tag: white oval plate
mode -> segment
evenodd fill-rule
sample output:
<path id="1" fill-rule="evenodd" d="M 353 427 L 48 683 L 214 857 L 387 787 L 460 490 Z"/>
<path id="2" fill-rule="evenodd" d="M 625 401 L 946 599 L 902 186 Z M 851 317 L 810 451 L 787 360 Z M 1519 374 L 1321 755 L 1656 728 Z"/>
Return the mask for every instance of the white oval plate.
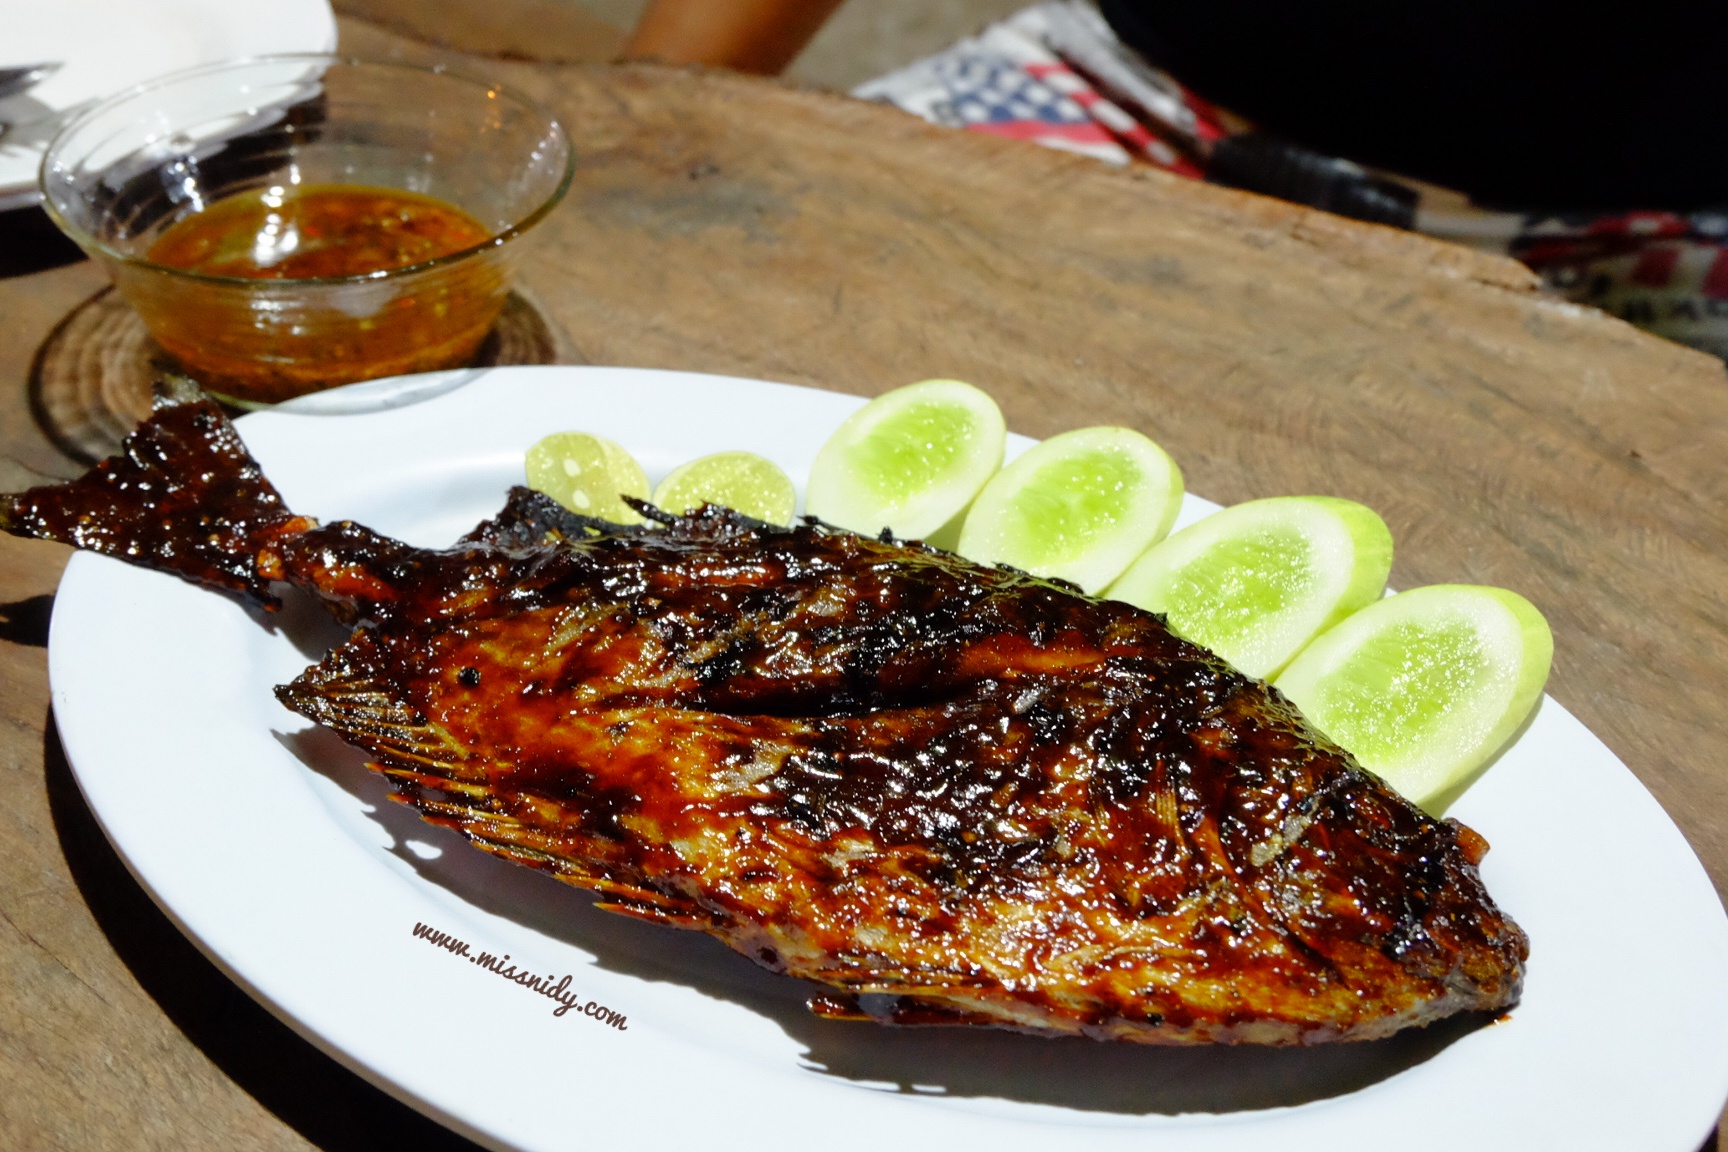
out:
<path id="1" fill-rule="evenodd" d="M 38 171 L 46 145 L 72 111 L 149 79 L 205 64 L 263 54 L 334 51 L 338 33 L 328 0 L 0 0 L 0 67 L 58 62 L 59 70 L 33 88 L 0 101 L 0 124 L 12 125 L 0 138 L 0 210 L 25 206 L 39 201 Z"/>
<path id="2" fill-rule="evenodd" d="M 1654 799 L 1599 741 L 1553 701 L 1455 810 L 1494 844 L 1482 870 L 1489 889 L 1533 939 L 1526 998 L 1506 1021 L 1473 1032 L 1440 1026 L 1378 1043 L 1286 1051 L 1152 1049 L 954 1029 L 901 1030 L 814 1020 L 802 1007 L 808 988 L 765 972 L 710 939 L 594 912 L 586 894 L 479 852 L 392 802 L 356 753 L 279 706 L 271 695 L 339 635 L 305 604 L 271 619 L 171 577 L 80 553 L 65 571 L 49 640 L 55 717 L 80 785 L 113 843 L 154 898 L 220 967 L 308 1038 L 390 1092 L 488 1145 L 510 1149 L 745 1147 L 1201 1150 L 1359 1148 L 1696 1152 L 1728 1091 L 1728 919 L 1701 866 Z M 770 383 L 657 371 L 590 368 L 514 368 L 360 387 L 321 399 L 324 414 L 275 410 L 240 420 L 242 434 L 293 509 L 325 519 L 348 517 L 422 545 L 445 545 L 498 507 L 530 444 L 553 429 L 586 428 L 624 443 L 656 479 L 687 458 L 722 449 L 752 449 L 802 478 L 821 443 L 860 399 Z M 471 961 L 482 949 L 550 982 L 575 1009 Z M 470 945 L 469 961 L 414 934 L 420 923 Z M 1190 496 L 1185 519 L 1213 507 Z"/>

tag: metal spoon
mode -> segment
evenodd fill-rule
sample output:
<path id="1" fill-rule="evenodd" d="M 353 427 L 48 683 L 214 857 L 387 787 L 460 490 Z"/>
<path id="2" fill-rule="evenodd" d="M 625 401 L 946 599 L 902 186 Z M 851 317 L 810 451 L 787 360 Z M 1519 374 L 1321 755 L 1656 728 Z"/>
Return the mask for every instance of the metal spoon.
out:
<path id="1" fill-rule="evenodd" d="M 16 94 L 42 81 L 59 69 L 61 65 L 58 61 L 24 66 L 0 68 L 0 99 Z"/>
<path id="2" fill-rule="evenodd" d="M 62 66 L 57 62 L 48 62 L 32 65 L 0 68 L 0 101 L 28 89 L 50 76 Z M 0 118 L 0 137 L 4 137 L 12 124 Z"/>

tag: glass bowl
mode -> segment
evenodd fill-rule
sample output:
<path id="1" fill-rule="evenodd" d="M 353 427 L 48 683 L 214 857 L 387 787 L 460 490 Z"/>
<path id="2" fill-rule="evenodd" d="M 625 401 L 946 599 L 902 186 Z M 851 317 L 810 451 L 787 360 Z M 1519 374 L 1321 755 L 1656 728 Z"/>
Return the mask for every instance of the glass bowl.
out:
<path id="1" fill-rule="evenodd" d="M 186 71 L 132 89 L 91 108 L 59 133 L 46 151 L 41 176 L 45 206 L 60 228 L 104 266 L 162 349 L 207 390 L 243 405 L 268 404 L 351 381 L 458 366 L 472 360 L 505 304 L 522 237 L 554 208 L 569 186 L 574 162 L 568 139 L 551 113 L 492 84 L 439 70 L 314 55 L 252 58 Z M 165 232 L 229 197 L 248 193 L 264 203 L 343 188 L 353 192 L 393 190 L 436 199 L 467 214 L 475 225 L 460 249 L 395 267 L 269 279 L 168 266 L 151 256 Z"/>

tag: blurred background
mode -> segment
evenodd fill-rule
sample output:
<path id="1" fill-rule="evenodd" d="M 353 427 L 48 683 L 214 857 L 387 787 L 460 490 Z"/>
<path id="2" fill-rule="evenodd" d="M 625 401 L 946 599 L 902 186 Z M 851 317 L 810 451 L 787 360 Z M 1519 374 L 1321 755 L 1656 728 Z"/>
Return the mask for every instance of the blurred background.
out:
<path id="1" fill-rule="evenodd" d="M 937 51 L 1026 6 L 1033 0 L 848 0 L 786 73 L 800 82 L 844 90 Z M 520 40 L 516 50 L 528 55 L 530 45 L 522 25 L 557 26 L 561 43 L 593 42 L 587 58 L 604 59 L 621 46 L 647 4 L 647 0 L 519 0 L 508 7 L 514 27 L 475 29 L 471 26 L 479 16 L 470 8 L 433 0 L 333 0 L 337 11 L 434 38 L 441 22 L 461 22 L 469 44 L 477 30 L 507 52 Z M 532 11 L 534 19 L 522 20 L 523 13 Z"/>
<path id="2" fill-rule="evenodd" d="M 804 82 L 845 90 L 916 59 L 933 54 L 992 21 L 1001 19 L 1024 7 L 1032 0 L 848 0 L 788 71 L 789 76 Z M 633 26 L 647 0 L 556 0 L 583 7 L 602 20 L 622 30 Z"/>

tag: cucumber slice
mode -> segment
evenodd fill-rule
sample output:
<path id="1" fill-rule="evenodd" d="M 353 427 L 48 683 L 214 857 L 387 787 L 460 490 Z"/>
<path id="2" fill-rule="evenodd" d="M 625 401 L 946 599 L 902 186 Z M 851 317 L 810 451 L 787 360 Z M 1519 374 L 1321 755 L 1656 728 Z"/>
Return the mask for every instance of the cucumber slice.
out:
<path id="1" fill-rule="evenodd" d="M 1006 440 L 1005 422 L 997 405 L 987 394 L 969 384 L 951 380 L 931 380 L 902 387 L 878 397 L 849 417 L 821 448 L 811 468 L 806 493 L 806 509 L 811 515 L 848 530 L 874 535 L 886 528 L 901 538 L 942 540 L 958 531 L 958 519 L 1002 461 Z"/>
<path id="2" fill-rule="evenodd" d="M 623 495 L 646 501 L 650 492 L 646 475 L 635 459 L 620 444 L 583 432 L 568 431 L 550 434 L 534 444 L 525 455 L 525 470 L 529 486 L 548 495 L 573 512 L 618 523 L 638 523 L 643 518 L 619 498 Z"/>
<path id="3" fill-rule="evenodd" d="M 1550 668 L 1553 646 L 1550 629 L 1539 611 L 1521 596 L 1501 588 L 1466 585 L 1437 585 L 1405 591 L 1361 610 L 1317 639 L 1278 677 L 1276 684 L 1318 728 L 1409 799 L 1436 814 L 1469 785 L 1537 705 Z"/>
<path id="4" fill-rule="evenodd" d="M 1069 581 L 1094 594 L 1119 575 L 1133 560 L 1167 533 L 1181 505 L 1183 482 L 1178 466 L 1157 444 L 1131 428 L 1101 426 L 1068 431 L 1037 444 L 995 475 L 978 495 L 961 529 L 957 551 L 976 562 L 1007 564 L 1037 575 Z"/>
<path id="5" fill-rule="evenodd" d="M 1215 652 L 1247 675 L 1264 678 L 1276 674 L 1317 635 L 1382 596 L 1392 562 L 1393 538 L 1381 518 L 1365 505 L 1333 497 L 1303 496 L 1254 500 L 1220 511 L 1170 537 L 1147 552 L 1107 591 L 1110 597 L 1165 615 L 1176 633 Z"/>
<path id="6" fill-rule="evenodd" d="M 793 483 L 783 470 L 764 457 L 744 451 L 729 451 L 702 457 L 688 462 L 673 470 L 655 489 L 654 503 L 668 512 L 682 514 L 707 503 L 719 504 L 760 520 L 783 525 L 791 521 L 795 508 L 796 496 Z"/>

